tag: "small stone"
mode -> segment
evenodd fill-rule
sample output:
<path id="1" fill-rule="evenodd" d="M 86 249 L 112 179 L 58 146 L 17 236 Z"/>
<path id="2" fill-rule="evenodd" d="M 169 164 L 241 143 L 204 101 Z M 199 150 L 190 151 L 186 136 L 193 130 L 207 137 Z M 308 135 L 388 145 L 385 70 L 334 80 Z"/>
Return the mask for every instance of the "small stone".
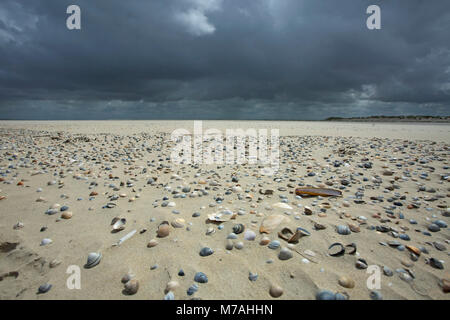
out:
<path id="1" fill-rule="evenodd" d="M 277 285 L 272 285 L 270 288 L 269 292 L 272 297 L 277 298 L 283 295 L 284 289 Z"/>

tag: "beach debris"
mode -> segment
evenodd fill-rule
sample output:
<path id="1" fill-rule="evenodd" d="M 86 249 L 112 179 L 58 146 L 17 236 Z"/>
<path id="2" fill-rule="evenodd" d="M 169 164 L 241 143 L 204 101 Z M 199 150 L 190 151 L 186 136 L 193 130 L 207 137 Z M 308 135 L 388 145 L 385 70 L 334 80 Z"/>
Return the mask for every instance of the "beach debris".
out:
<path id="1" fill-rule="evenodd" d="M 198 282 L 199 283 L 207 283 L 208 281 L 208 277 L 202 272 L 197 272 L 194 277 L 194 281 Z"/>
<path id="2" fill-rule="evenodd" d="M 272 284 L 269 291 L 270 296 L 274 297 L 272 298 L 277 298 L 282 296 L 284 292 L 283 288 L 281 286 Z"/>
<path id="3" fill-rule="evenodd" d="M 52 284 L 46 283 L 39 286 L 38 290 L 38 294 L 43 294 L 48 292 L 52 288 Z"/>
<path id="4" fill-rule="evenodd" d="M 168 223 L 167 221 L 163 221 L 158 227 L 157 233 L 157 237 L 162 238 L 166 237 L 168 236 L 170 232 L 170 228 Z"/>
<path id="5" fill-rule="evenodd" d="M 135 279 L 132 279 L 125 283 L 123 293 L 126 295 L 133 295 L 137 293 L 139 289 L 139 281 Z"/>
<path id="6" fill-rule="evenodd" d="M 303 196 L 313 196 L 332 197 L 338 197 L 342 196 L 342 192 L 338 190 L 333 189 L 321 188 L 314 188 L 311 187 L 307 188 L 297 188 L 295 191 L 296 195 Z"/>
<path id="7" fill-rule="evenodd" d="M 285 216 L 276 214 L 277 215 L 271 215 L 265 218 L 264 219 L 261 224 L 260 229 L 259 228 L 260 233 L 265 233 L 269 234 L 277 228 L 280 224 L 285 223 L 289 223 L 289 219 Z"/>
<path id="8" fill-rule="evenodd" d="M 234 225 L 232 229 L 233 231 L 233 233 L 237 234 L 235 235 L 242 233 L 244 231 L 245 227 L 243 224 L 237 224 L 235 225 Z"/>

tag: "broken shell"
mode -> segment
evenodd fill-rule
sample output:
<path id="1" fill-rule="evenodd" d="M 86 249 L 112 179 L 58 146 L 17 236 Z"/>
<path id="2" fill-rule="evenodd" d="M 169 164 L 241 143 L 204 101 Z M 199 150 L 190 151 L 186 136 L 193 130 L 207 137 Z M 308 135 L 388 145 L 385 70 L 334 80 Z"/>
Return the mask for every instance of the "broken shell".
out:
<path id="1" fill-rule="evenodd" d="M 70 219 L 72 216 L 73 215 L 72 212 L 68 211 L 64 211 L 61 216 L 61 218 L 66 219 Z"/>
<path id="2" fill-rule="evenodd" d="M 345 251 L 345 250 L 344 246 L 340 243 L 334 243 L 330 245 L 328 249 L 328 254 L 331 256 L 336 257 L 344 255 Z"/>
<path id="3" fill-rule="evenodd" d="M 100 263 L 101 257 L 102 259 L 102 254 L 100 253 L 93 252 L 88 254 L 87 263 L 85 264 L 85 268 L 91 268 L 95 266 Z"/>
<path id="4" fill-rule="evenodd" d="M 367 269 L 368 265 L 366 261 L 363 259 L 358 259 L 355 265 L 357 267 L 355 268 L 362 269 Z"/>
<path id="5" fill-rule="evenodd" d="M 114 231 L 120 231 L 124 229 L 125 228 L 126 220 L 125 218 L 121 218 L 121 219 L 116 221 L 113 225 L 113 227 L 112 227 Z"/>
<path id="6" fill-rule="evenodd" d="M 286 217 L 282 215 L 272 215 L 268 217 L 267 217 L 263 220 L 259 229 L 260 233 L 270 233 L 274 230 L 282 223 L 289 223 L 289 219 Z"/>
<path id="7" fill-rule="evenodd" d="M 215 233 L 215 229 L 213 227 L 209 227 L 206 232 L 206 235 L 210 235 L 214 233 Z"/>
<path id="8" fill-rule="evenodd" d="M 283 293 L 283 288 L 277 285 L 272 285 L 270 288 L 269 292 L 272 297 L 276 298 L 280 297 Z"/>
<path id="9" fill-rule="evenodd" d="M 132 295 L 136 294 L 139 288 L 139 281 L 134 279 L 129 281 L 125 284 L 124 293 L 128 295 Z"/>
<path id="10" fill-rule="evenodd" d="M 44 238 L 41 242 L 40 245 L 43 246 L 47 245 L 53 242 L 52 240 L 48 238 Z"/>
<path id="11" fill-rule="evenodd" d="M 410 245 L 406 245 L 405 247 L 410 251 L 415 254 L 415 255 L 420 256 L 421 252 L 420 249 L 419 249 L 415 247 Z"/>
<path id="12" fill-rule="evenodd" d="M 49 263 L 49 267 L 51 268 L 55 268 L 56 267 L 62 263 L 60 260 L 55 260 L 57 259 L 53 260 Z"/>
<path id="13" fill-rule="evenodd" d="M 125 284 L 134 278 L 134 275 L 129 273 L 127 274 L 126 274 L 122 277 L 121 281 L 124 285 Z"/>
<path id="14" fill-rule="evenodd" d="M 16 230 L 20 229 L 24 227 L 24 224 L 21 222 L 19 222 L 13 226 L 13 229 Z"/>
<path id="15" fill-rule="evenodd" d="M 342 286 L 346 288 L 354 288 L 355 284 L 354 280 L 349 277 L 345 276 L 342 276 L 338 281 L 338 283 Z"/>

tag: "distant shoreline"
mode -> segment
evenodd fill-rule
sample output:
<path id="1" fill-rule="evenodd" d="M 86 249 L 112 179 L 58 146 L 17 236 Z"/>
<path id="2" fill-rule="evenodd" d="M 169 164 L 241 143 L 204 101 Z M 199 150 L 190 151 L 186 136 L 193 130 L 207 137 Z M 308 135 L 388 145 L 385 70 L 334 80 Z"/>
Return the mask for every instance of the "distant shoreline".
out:
<path id="1" fill-rule="evenodd" d="M 436 123 L 450 123 L 450 116 L 370 116 L 368 117 L 353 117 L 349 118 L 335 117 L 330 117 L 325 119 L 321 121 L 344 122 L 413 122 Z"/>

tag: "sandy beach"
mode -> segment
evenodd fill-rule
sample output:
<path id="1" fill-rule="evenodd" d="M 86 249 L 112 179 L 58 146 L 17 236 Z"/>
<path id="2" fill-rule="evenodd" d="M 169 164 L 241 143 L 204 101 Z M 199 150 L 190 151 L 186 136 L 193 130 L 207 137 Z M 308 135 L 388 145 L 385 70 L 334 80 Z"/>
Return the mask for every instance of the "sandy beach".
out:
<path id="1" fill-rule="evenodd" d="M 257 165 L 175 165 L 170 159 L 173 145 L 169 135 L 177 128 L 193 129 L 193 121 L 0 121 L 0 299 L 205 299 L 223 300 L 278 299 L 316 299 L 322 290 L 350 299 L 448 299 L 450 277 L 448 264 L 450 239 L 449 224 L 450 170 L 450 125 L 426 123 L 374 123 L 283 121 L 203 121 L 203 129 L 280 129 L 280 168 L 274 176 L 262 175 Z M 296 189 L 305 187 L 338 190 L 343 196 L 314 196 L 296 195 Z M 295 243 L 287 241 L 278 235 L 285 228 L 295 232 L 299 226 L 307 231 Z M 379 289 L 367 288 L 370 266 L 378 266 L 381 271 Z M 80 288 L 68 289 L 69 266 L 78 266 L 80 271 Z M 275 216 L 280 220 L 268 233 L 261 233 L 261 226 Z M 136 293 L 121 279 L 127 275 L 140 284 Z M 101 253 L 92 268 L 85 268 L 89 253 Z M 335 255 L 329 247 L 336 242 L 343 245 L 345 253 Z M 119 245 L 113 245 L 134 230 L 135 234 Z M 223 221 L 212 221 L 211 214 L 222 214 Z M 208 278 L 206 283 L 198 282 L 200 271 Z M 164 229 L 168 236 L 158 237 L 158 229 Z M 122 228 L 114 218 L 125 219 Z"/>

